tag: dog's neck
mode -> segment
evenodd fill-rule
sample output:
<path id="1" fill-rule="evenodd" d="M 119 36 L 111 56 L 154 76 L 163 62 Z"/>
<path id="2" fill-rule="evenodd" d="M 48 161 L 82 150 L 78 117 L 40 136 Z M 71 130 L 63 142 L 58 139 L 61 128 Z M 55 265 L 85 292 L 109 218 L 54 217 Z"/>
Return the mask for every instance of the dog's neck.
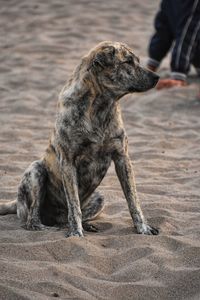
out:
<path id="1" fill-rule="evenodd" d="M 92 107 L 91 105 L 91 110 L 90 114 L 92 122 L 98 127 L 103 129 L 106 128 L 112 119 L 115 111 L 116 111 L 117 103 L 116 101 L 108 91 L 106 91 L 102 94 L 100 94 L 96 96 L 93 100 Z"/>
<path id="2" fill-rule="evenodd" d="M 59 105 L 61 112 L 64 108 L 68 109 L 70 107 L 75 105 L 80 115 L 80 119 L 85 117 L 91 122 L 94 127 L 102 128 L 102 129 L 106 127 L 112 118 L 116 110 L 118 105 L 117 96 L 111 91 L 107 88 L 102 85 L 95 80 L 95 82 L 87 73 L 87 76 L 81 78 L 81 80 L 73 80 L 68 83 L 64 88 L 61 93 L 60 98 Z"/>

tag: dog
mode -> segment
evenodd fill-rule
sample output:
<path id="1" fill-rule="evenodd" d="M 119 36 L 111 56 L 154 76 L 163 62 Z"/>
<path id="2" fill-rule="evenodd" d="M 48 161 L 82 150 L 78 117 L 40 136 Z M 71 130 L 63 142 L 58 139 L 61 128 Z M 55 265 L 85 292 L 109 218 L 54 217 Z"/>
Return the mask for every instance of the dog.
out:
<path id="1" fill-rule="evenodd" d="M 137 194 L 135 181 L 131 163 L 128 152 L 128 141 L 123 124 L 119 103 L 120 98 L 129 93 L 144 92 L 152 88 L 157 84 L 159 77 L 154 73 L 142 67 L 138 57 L 134 54 L 133 50 L 123 43 L 106 41 L 99 44 L 83 57 L 70 79 L 60 93 L 56 121 L 46 151 L 41 159 L 33 162 L 24 173 L 18 189 L 17 200 L 0 205 L 0 214 L 16 213 L 27 230 L 40 230 L 48 226 L 58 225 L 67 227 L 66 237 L 73 236 L 83 237 L 83 230 L 94 231 L 98 229 L 89 222 L 97 217 L 104 208 L 104 197 L 96 190 L 104 177 L 112 161 L 114 161 L 116 172 L 123 190 L 136 231 L 140 234 L 157 235 L 159 230 L 147 224 L 142 212 Z"/>

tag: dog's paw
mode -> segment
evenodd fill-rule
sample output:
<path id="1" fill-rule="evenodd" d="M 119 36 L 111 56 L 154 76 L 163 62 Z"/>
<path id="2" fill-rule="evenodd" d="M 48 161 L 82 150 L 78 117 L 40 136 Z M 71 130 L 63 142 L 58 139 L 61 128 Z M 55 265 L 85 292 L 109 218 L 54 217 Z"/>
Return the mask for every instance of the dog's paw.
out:
<path id="1" fill-rule="evenodd" d="M 82 230 L 70 230 L 66 232 L 65 235 L 66 238 L 74 236 L 79 237 L 83 237 L 83 234 Z"/>
<path id="2" fill-rule="evenodd" d="M 37 231 L 46 229 L 46 226 L 38 222 L 34 222 L 34 220 L 30 220 L 32 221 L 28 221 L 25 225 L 24 228 L 27 230 L 33 231 Z"/>
<path id="3" fill-rule="evenodd" d="M 159 230 L 151 226 L 144 223 L 143 223 L 136 225 L 136 229 L 138 234 L 154 235 L 158 235 L 159 234 Z"/>
<path id="4" fill-rule="evenodd" d="M 86 222 L 85 222 L 81 225 L 83 225 L 83 229 L 86 231 L 91 232 L 98 232 L 99 231 L 97 227 L 96 226 Z"/>

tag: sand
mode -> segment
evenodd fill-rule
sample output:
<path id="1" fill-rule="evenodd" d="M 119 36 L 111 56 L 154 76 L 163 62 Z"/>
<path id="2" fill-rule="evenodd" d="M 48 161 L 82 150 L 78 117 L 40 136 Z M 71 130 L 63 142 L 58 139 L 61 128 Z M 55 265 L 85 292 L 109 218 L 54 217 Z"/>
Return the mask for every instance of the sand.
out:
<path id="1" fill-rule="evenodd" d="M 106 206 L 104 211 L 94 223 L 100 228 L 99 233 L 86 233 L 84 238 L 64 238 L 64 230 L 50 230 L 39 232 L 24 231 L 16 215 L 0 216 L 0 299 L 85 299 L 89 300 L 102 299 L 142 300 L 169 299 L 200 299 L 200 163 L 199 156 L 200 134 L 200 103 L 196 99 L 198 84 L 191 76 L 192 83 L 186 88 L 176 88 L 165 91 L 152 90 L 146 93 L 130 95 L 121 100 L 124 120 L 129 140 L 129 149 L 134 165 L 139 196 L 144 213 L 149 223 L 160 228 L 160 236 L 144 236 L 135 234 L 125 199 L 112 165 L 100 188 L 106 199 Z M 0 198 L 1 202 L 15 199 L 18 185 L 22 174 L 31 161 L 40 157 L 47 146 L 49 134 L 54 123 L 58 94 L 82 55 L 99 42 L 105 40 L 121 41 L 129 44 L 144 61 L 147 54 L 148 39 L 152 35 L 154 14 L 160 1 L 137 0 L 83 1 L 67 0 L 32 1 L 0 0 L 0 98 Z M 161 73 L 166 75 L 169 62 L 167 57 L 162 66 Z"/>

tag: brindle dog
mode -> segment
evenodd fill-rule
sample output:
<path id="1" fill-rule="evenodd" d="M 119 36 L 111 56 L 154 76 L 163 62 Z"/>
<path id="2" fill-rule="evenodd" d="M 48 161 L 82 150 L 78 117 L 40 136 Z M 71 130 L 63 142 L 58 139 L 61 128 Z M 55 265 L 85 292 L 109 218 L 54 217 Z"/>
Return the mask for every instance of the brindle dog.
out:
<path id="1" fill-rule="evenodd" d="M 104 205 L 104 198 L 96 189 L 104 177 L 113 159 L 116 172 L 122 187 L 137 233 L 158 235 L 158 230 L 147 224 L 142 212 L 137 194 L 133 171 L 128 153 L 128 143 L 120 112 L 119 99 L 129 93 L 147 91 L 155 86 L 159 78 L 156 74 L 143 68 L 140 64 L 138 58 L 127 45 L 116 42 L 103 42 L 98 45 L 85 56 L 75 70 L 71 78 L 60 93 L 57 116 L 55 126 L 50 139 L 49 145 L 42 159 L 32 163 L 25 172 L 18 189 L 18 199 L 7 204 L 0 204 L 0 214 L 15 213 L 24 223 L 27 230 L 40 230 L 46 226 L 63 225 L 69 228 L 65 236 L 83 236 L 83 229 L 92 231 L 97 229 L 87 222 L 93 219 L 102 211 Z"/>

